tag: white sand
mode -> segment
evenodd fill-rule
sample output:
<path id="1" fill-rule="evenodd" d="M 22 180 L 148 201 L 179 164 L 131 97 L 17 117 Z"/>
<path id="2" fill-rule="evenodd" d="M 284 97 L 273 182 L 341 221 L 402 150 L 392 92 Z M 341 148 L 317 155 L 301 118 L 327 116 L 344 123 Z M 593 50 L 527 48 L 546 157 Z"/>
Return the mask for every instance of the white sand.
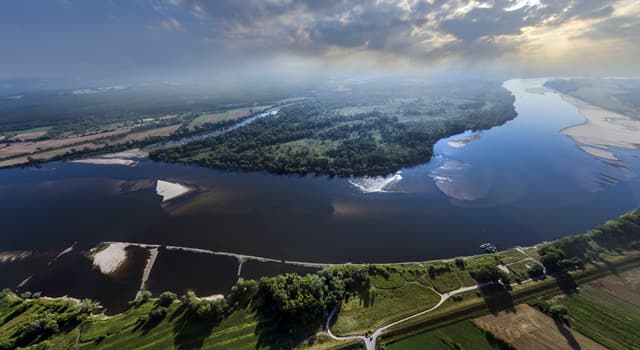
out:
<path id="1" fill-rule="evenodd" d="M 462 138 L 449 141 L 446 143 L 451 147 L 456 148 L 460 148 L 464 147 L 468 144 L 479 139 L 481 135 L 477 134 L 472 134 Z"/>
<path id="2" fill-rule="evenodd" d="M 80 159 L 71 161 L 73 163 L 89 164 L 100 165 L 114 165 L 133 166 L 137 164 L 137 161 L 132 160 L 128 159 L 118 159 L 98 158 L 88 158 L 84 159 Z"/>
<path id="3" fill-rule="evenodd" d="M 580 112 L 586 119 L 584 123 L 563 129 L 562 133 L 572 138 L 573 140 L 587 146 L 581 147 L 584 151 L 602 158 L 609 158 L 614 157 L 613 153 L 607 151 L 607 147 L 614 147 L 628 149 L 638 149 L 640 145 L 640 121 L 630 119 L 617 113 L 594 106 L 583 101 L 566 95 L 561 95 L 564 100 L 578 108 Z"/>
<path id="4" fill-rule="evenodd" d="M 16 261 L 24 259 L 30 256 L 31 256 L 32 252 L 30 251 L 7 251 L 3 252 L 0 252 L 0 263 L 3 263 Z"/>
<path id="5" fill-rule="evenodd" d="M 169 201 L 192 191 L 192 189 L 188 187 L 178 183 L 174 183 L 162 180 L 158 180 L 156 187 L 157 194 L 163 197 L 163 203 Z"/>
<path id="6" fill-rule="evenodd" d="M 618 159 L 612 152 L 599 148 L 592 147 L 588 146 L 579 146 L 584 152 L 588 153 L 597 157 L 612 160 L 618 160 Z"/>
<path id="7" fill-rule="evenodd" d="M 148 157 L 148 152 L 146 152 L 136 148 L 137 149 L 133 149 L 116 153 L 106 154 L 101 157 L 102 158 L 144 158 Z"/>
<path id="8" fill-rule="evenodd" d="M 32 276 L 28 276 L 28 277 L 19 283 L 17 287 L 20 288 L 24 287 L 27 283 L 31 280 Z"/>
<path id="9" fill-rule="evenodd" d="M 139 149 L 133 149 L 125 151 L 116 153 L 106 154 L 91 158 L 80 159 L 71 161 L 71 162 L 76 163 L 88 164 L 101 165 L 113 165 L 134 166 L 138 164 L 138 161 L 134 159 L 139 159 L 148 157 L 148 153 L 143 151 Z"/>
<path id="10" fill-rule="evenodd" d="M 135 297 L 140 297 L 147 289 L 148 280 L 159 253 L 158 247 L 154 247 L 149 249 L 149 255 L 146 262 L 142 277 L 140 286 L 138 291 Z"/>
<path id="11" fill-rule="evenodd" d="M 58 259 L 64 255 L 70 253 L 74 248 L 77 243 L 77 241 L 70 246 L 63 250 L 55 257 L 48 263 L 50 265 Z"/>
<path id="12" fill-rule="evenodd" d="M 103 274 L 110 274 L 114 272 L 125 262 L 127 257 L 126 250 L 128 243 L 108 243 L 108 246 L 104 249 L 92 255 L 93 265 L 97 267 Z"/>

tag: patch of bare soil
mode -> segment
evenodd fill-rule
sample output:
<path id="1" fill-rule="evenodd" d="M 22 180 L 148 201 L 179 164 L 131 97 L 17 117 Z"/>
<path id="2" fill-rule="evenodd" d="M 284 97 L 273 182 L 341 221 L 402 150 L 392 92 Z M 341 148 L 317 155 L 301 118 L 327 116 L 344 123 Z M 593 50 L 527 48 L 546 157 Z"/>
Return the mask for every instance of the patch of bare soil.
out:
<path id="1" fill-rule="evenodd" d="M 555 320 L 532 307 L 525 304 L 516 305 L 516 312 L 501 311 L 496 315 L 488 315 L 472 320 L 476 325 L 492 333 L 498 337 L 512 344 L 518 349 L 534 349 L 565 350 L 581 349 L 586 350 L 607 349 L 599 344 L 570 328 L 563 323 Z"/>
<path id="2" fill-rule="evenodd" d="M 636 269 L 629 270 L 619 275 L 610 275 L 592 282 L 590 285 L 601 290 L 602 291 L 640 307 L 640 268 L 634 268 Z"/>

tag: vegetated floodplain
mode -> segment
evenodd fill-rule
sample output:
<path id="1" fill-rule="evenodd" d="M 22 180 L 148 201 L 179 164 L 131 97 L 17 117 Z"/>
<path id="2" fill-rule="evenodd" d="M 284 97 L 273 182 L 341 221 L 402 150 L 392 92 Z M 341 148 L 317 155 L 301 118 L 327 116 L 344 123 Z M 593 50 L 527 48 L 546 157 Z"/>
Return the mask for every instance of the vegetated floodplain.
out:
<path id="1" fill-rule="evenodd" d="M 289 348 L 304 343 L 307 348 L 328 348 L 354 345 L 354 340 L 341 343 L 326 339 L 326 332 L 321 334 L 328 312 L 341 305 L 338 317 L 331 326 L 331 331 L 363 335 L 380 326 L 427 309 L 436 304 L 440 297 L 431 287 L 420 284 L 425 274 L 451 279 L 452 274 L 437 271 L 467 273 L 480 284 L 478 289 L 451 296 L 440 308 L 398 324 L 382 335 L 399 341 L 403 334 L 415 334 L 424 322 L 430 327 L 446 325 L 454 321 L 515 308 L 516 300 L 526 301 L 538 296 L 564 291 L 571 293 L 576 291 L 576 281 L 610 274 L 618 268 L 636 267 L 640 259 L 640 210 L 635 210 L 581 235 L 571 236 L 538 246 L 538 256 L 546 271 L 533 271 L 535 279 L 521 284 L 510 284 L 507 274 L 496 266 L 501 263 L 501 254 L 490 254 L 433 263 L 397 265 L 334 265 L 308 275 L 288 274 L 262 278 L 258 281 L 240 279 L 225 297 L 199 298 L 190 291 L 179 298 L 173 293 L 165 292 L 155 299 L 147 291 L 132 301 L 128 310 L 112 317 L 90 314 L 97 309 L 95 303 L 64 298 L 58 300 L 67 307 L 46 307 L 51 300 L 26 292 L 19 296 L 5 289 L 0 296 L 0 340 L 5 348 L 72 341 L 74 333 L 81 348 L 116 348 L 138 344 L 151 348 L 254 348 Z M 571 323 L 579 332 L 602 343 L 610 342 L 614 348 L 632 348 L 637 345 L 638 308 L 592 288 L 598 295 L 589 298 L 591 290 L 584 288 L 582 292 L 558 300 L 565 304 Z M 470 331 L 460 335 L 452 335 L 446 344 L 452 346 L 470 341 L 463 337 L 477 337 Z M 508 342 L 490 342 L 486 335 L 477 335 L 485 337 L 490 346 L 509 347 Z M 33 306 L 46 310 L 32 314 L 24 313 Z"/>
<path id="2" fill-rule="evenodd" d="M 502 340 L 497 339 L 490 333 L 479 328 L 469 321 L 461 321 L 435 330 L 413 336 L 388 345 L 386 346 L 390 350 L 420 350 L 424 349 L 437 350 L 463 349 L 486 350 L 509 350 L 514 348 Z"/>
<path id="3" fill-rule="evenodd" d="M 468 82 L 470 83 L 428 85 L 414 84 L 381 87 L 376 85 L 368 86 L 349 92 L 320 93 L 315 99 L 301 102 L 281 108 L 276 116 L 265 118 L 231 132 L 179 146 L 157 150 L 150 155 L 153 160 L 192 163 L 223 169 L 305 174 L 311 173 L 346 176 L 385 175 L 405 167 L 425 162 L 431 157 L 434 143 L 439 139 L 469 130 L 487 129 L 515 118 L 514 97 L 498 83 Z"/>
<path id="4" fill-rule="evenodd" d="M 0 100 L 0 167 L 9 167 L 63 159 L 101 152 L 116 152 L 131 148 L 145 146 L 194 133 L 218 128 L 271 104 L 282 97 L 281 93 L 273 92 L 234 96 L 221 96 L 194 101 L 194 94 L 199 94 L 197 89 L 188 88 L 176 90 L 168 86 L 158 86 L 151 88 L 118 86 L 98 89 L 63 90 L 28 94 L 18 100 Z"/>

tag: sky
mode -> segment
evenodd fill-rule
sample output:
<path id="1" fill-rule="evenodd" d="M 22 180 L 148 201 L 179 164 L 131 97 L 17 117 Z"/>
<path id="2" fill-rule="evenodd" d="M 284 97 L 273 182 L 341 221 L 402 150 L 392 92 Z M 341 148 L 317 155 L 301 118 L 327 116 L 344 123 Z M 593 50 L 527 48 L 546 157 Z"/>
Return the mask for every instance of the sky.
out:
<path id="1" fill-rule="evenodd" d="M 74 81 L 79 83 L 214 80 L 278 77 L 290 79 L 367 74 L 490 74 L 520 76 L 579 75 L 637 76 L 640 69 L 640 0 L 424 0 L 142 0 L 4 0 L 0 4 L 0 79 L 54 79 Z"/>

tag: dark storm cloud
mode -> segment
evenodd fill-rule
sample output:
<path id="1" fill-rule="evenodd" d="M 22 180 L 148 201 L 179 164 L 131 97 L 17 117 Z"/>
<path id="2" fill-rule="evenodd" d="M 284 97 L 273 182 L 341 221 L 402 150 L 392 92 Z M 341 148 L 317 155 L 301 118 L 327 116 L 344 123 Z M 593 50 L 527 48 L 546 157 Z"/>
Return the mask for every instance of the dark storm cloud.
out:
<path id="1" fill-rule="evenodd" d="M 519 53 L 530 39 L 531 27 L 539 32 L 554 30 L 574 21 L 588 22 L 592 27 L 577 33 L 565 34 L 589 39 L 618 38 L 637 48 L 638 11 L 622 16 L 616 12 L 622 5 L 632 4 L 631 0 L 317 0 L 125 0 L 94 1 L 68 0 L 62 1 L 24 0 L 0 3 L 0 33 L 0 46 L 12 49 L 0 56 L 0 76 L 11 76 L 54 74 L 83 76 L 100 75 L 109 78 L 116 75 L 131 76 L 144 72 L 148 76 L 170 73 L 180 77 L 187 70 L 198 76 L 197 70 L 229 71 L 231 67 L 278 59 L 284 55 L 291 60 L 332 64 L 353 59 L 394 64 L 398 62 L 432 66 L 444 62 L 489 60 L 496 63 L 510 53 Z"/>
<path id="2" fill-rule="evenodd" d="M 441 29 L 451 34 L 464 41 L 474 41 L 479 38 L 487 36 L 510 35 L 514 35 L 521 34 L 521 29 L 533 21 L 532 19 L 526 20 L 526 16 L 532 12 L 529 7 L 511 11 L 506 10 L 507 6 L 503 2 L 502 6 L 495 6 L 488 8 L 474 8 L 462 17 L 444 21 L 440 25 Z"/>
<path id="3" fill-rule="evenodd" d="M 521 34 L 523 27 L 541 25 L 559 26 L 573 19 L 606 18 L 614 12 L 613 0 L 542 0 L 538 6 L 523 6 L 513 9 L 517 2 L 506 0 L 490 1 L 475 7 L 460 15 L 456 11 L 469 6 L 470 0 L 400 1 L 331 0 L 323 1 L 304 0 L 236 1 L 231 0 L 193 1 L 184 0 L 184 6 L 198 9 L 198 13 L 205 13 L 209 20 L 224 23 L 224 31 L 217 34 L 238 41 L 247 40 L 265 48 L 289 50 L 300 53 L 319 53 L 330 47 L 366 49 L 422 57 L 435 58 L 439 55 L 469 55 L 478 54 L 484 57 L 498 56 L 517 48 L 518 40 L 514 38 Z M 439 35 L 451 35 L 455 40 L 435 47 L 429 39 Z M 511 41 L 504 36 L 512 37 Z"/>

